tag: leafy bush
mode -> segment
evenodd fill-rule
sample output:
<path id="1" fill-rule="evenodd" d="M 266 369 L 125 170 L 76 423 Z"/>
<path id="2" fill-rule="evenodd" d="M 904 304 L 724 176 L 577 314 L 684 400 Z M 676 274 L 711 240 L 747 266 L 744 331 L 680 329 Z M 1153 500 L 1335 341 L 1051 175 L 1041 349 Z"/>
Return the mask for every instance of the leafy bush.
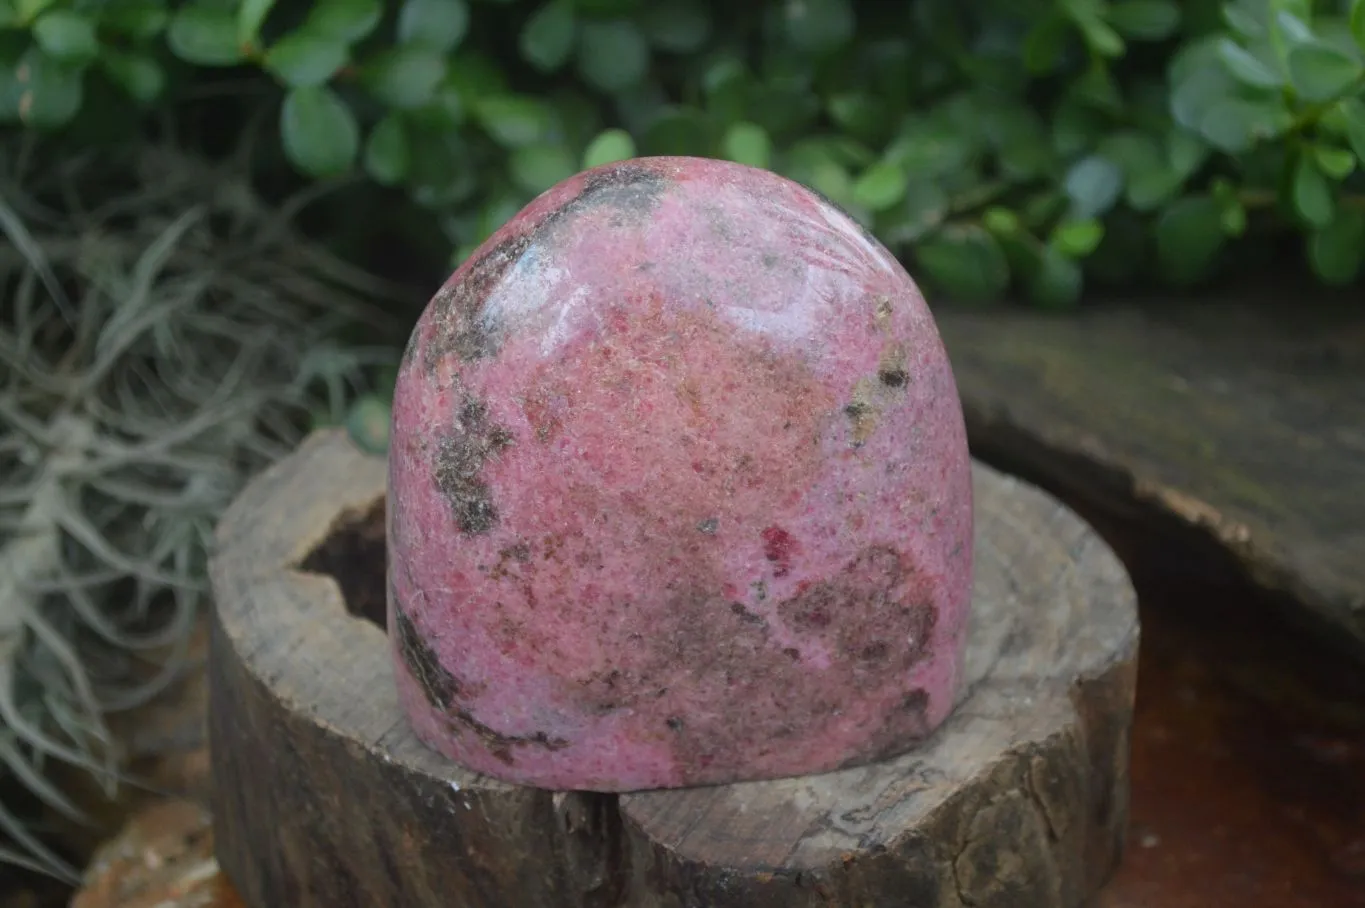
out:
<path id="1" fill-rule="evenodd" d="M 766 166 L 806 183 L 846 207 L 941 291 L 968 300 L 1017 293 L 1049 307 L 1075 304 L 1086 280 L 1117 282 L 1153 272 L 1178 285 L 1206 279 L 1260 236 L 1296 238 L 1318 278 L 1337 285 L 1359 276 L 1365 245 L 1365 0 L 914 0 L 904 3 L 810 0 L 745 4 L 697 0 L 199 0 L 172 4 L 160 0 L 0 0 L 0 117 L 40 130 L 118 114 L 117 97 L 145 111 L 172 103 L 209 73 L 255 74 L 287 160 L 308 179 L 360 173 L 381 186 L 400 188 L 437 218 L 458 258 L 535 194 L 584 166 L 639 154 L 701 154 Z"/>

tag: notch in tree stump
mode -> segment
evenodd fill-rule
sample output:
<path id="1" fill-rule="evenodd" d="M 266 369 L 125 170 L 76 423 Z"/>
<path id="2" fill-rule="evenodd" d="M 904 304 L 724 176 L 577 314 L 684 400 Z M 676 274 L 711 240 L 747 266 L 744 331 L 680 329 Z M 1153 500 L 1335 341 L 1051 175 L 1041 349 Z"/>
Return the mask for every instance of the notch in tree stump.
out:
<path id="1" fill-rule="evenodd" d="M 976 570 L 965 687 L 952 717 L 924 746 L 890 761 L 816 776 L 621 795 L 550 791 L 503 784 L 463 770 L 419 744 L 399 707 L 385 633 L 384 461 L 359 452 L 340 431 L 322 431 L 249 485 L 222 520 L 211 576 L 217 602 L 210 663 L 216 847 L 221 865 L 254 908 L 367 906 L 563 908 L 567 906 L 915 906 L 919 908 L 1078 908 L 1096 891 L 1120 859 L 1127 813 L 1127 763 L 1139 633 L 1134 592 L 1116 556 L 1081 520 L 1043 492 L 975 464 Z"/>

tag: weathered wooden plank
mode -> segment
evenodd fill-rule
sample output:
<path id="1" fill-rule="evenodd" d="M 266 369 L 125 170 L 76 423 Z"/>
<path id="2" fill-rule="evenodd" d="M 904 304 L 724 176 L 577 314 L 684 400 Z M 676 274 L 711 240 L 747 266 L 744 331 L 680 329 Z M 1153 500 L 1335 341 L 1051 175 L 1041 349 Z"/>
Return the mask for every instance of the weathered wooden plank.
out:
<path id="1" fill-rule="evenodd" d="M 1358 305 L 1312 305 L 1280 297 L 1265 304 L 1173 299 L 1162 304 L 1100 305 L 1065 318 L 1018 309 L 975 311 L 947 308 L 935 314 L 956 373 L 974 453 L 995 463 L 1006 463 L 1049 488 L 1130 517 L 1144 510 L 1160 511 L 1215 542 L 1259 585 L 1292 598 L 1365 655 L 1365 320 Z"/>

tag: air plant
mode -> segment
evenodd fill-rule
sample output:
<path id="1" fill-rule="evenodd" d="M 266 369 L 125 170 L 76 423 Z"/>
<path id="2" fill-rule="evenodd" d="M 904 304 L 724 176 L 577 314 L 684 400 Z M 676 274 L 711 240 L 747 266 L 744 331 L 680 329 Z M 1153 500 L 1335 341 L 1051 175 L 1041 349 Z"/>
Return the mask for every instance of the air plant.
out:
<path id="1" fill-rule="evenodd" d="M 164 147 L 64 159 L 40 154 L 25 139 L 0 153 L 0 301 L 0 829 L 0 859 L 75 882 L 80 873 L 48 844 L 12 794 L 78 820 L 83 812 L 47 773 L 54 760 L 83 767 L 110 792 L 122 782 L 118 749 L 105 720 L 113 712 L 143 704 L 175 681 L 185 662 L 186 643 L 205 604 L 207 554 L 215 521 L 249 476 L 288 452 L 317 421 L 338 423 L 396 358 L 397 324 L 377 302 L 396 291 L 301 240 L 289 221 L 307 197 L 273 210 L 253 195 L 236 162 L 217 167 Z M 377 346 L 351 346 L 338 338 L 358 326 Z"/>

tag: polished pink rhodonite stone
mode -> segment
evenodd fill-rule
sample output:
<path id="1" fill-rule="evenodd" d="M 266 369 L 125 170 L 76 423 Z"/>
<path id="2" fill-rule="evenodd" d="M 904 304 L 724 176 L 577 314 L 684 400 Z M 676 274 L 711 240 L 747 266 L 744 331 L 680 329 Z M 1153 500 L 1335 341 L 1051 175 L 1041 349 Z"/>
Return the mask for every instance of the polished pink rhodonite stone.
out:
<path id="1" fill-rule="evenodd" d="M 642 158 L 586 171 L 542 194 L 473 253 L 431 301 L 413 332 L 395 390 L 388 497 L 389 617 L 401 702 L 420 740 L 464 766 L 501 779 L 555 789 L 633 790 L 807 774 L 878 759 L 911 748 L 947 717 L 959 682 L 973 571 L 971 476 L 960 401 L 935 325 L 916 286 L 895 259 L 844 213 L 804 188 L 769 172 L 709 159 Z"/>

